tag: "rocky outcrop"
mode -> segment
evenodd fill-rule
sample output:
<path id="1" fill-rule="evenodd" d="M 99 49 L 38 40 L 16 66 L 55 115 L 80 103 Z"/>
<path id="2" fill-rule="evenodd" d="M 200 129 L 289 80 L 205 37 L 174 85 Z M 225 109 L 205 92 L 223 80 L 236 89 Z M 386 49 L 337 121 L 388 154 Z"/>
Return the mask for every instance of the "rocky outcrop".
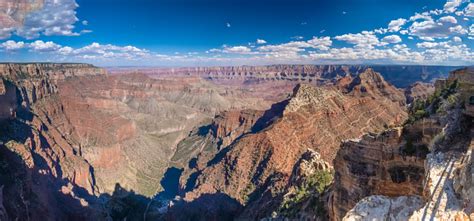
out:
<path id="1" fill-rule="evenodd" d="M 373 149 L 373 145 L 377 143 L 377 149 L 386 149 L 395 146 L 401 146 L 398 153 L 404 160 L 388 163 L 387 159 L 374 161 L 371 166 L 359 167 L 364 175 L 358 175 L 347 171 L 355 161 L 373 156 L 370 152 L 359 155 L 355 158 L 343 153 L 347 150 L 342 147 L 337 156 L 347 156 L 335 159 L 335 166 L 336 176 L 331 205 L 333 209 L 333 219 L 356 220 L 366 220 L 376 216 L 383 217 L 397 217 L 407 220 L 468 220 L 473 217 L 472 210 L 471 156 L 473 131 L 472 117 L 466 111 L 469 103 L 464 102 L 464 98 L 471 96 L 473 92 L 465 85 L 470 85 L 473 78 L 469 77 L 470 72 L 465 69 L 452 73 L 447 81 L 437 82 L 435 93 L 424 102 L 418 102 L 412 108 L 410 117 L 403 129 L 403 140 L 396 142 L 383 139 L 378 142 L 363 140 L 356 142 L 360 151 L 368 144 Z M 392 167 L 420 167 L 420 162 L 424 162 L 422 168 L 416 173 L 412 172 L 404 175 L 404 172 L 390 173 L 391 177 L 398 178 L 392 183 L 386 183 L 383 177 L 383 173 L 372 168 L 382 168 L 388 165 Z M 416 182 L 394 182 L 402 180 L 412 181 L 415 176 L 422 179 Z M 366 178 L 371 171 L 375 171 L 368 177 L 378 176 L 378 179 L 370 179 L 366 183 Z M 338 183 L 338 180 L 351 180 L 352 185 L 346 185 L 344 181 Z M 358 193 L 358 189 L 367 186 L 373 187 Z M 383 188 L 374 188 L 374 184 L 382 183 Z M 410 160 L 409 156 L 417 156 L 416 161 Z M 344 193 L 353 193 L 355 189 L 358 194 L 344 195 Z M 413 199 L 418 201 L 422 199 L 421 203 L 413 203 Z M 391 160 L 398 158 L 396 153 L 395 158 L 387 158 Z M 393 210 L 393 205 L 399 209 Z M 421 158 L 419 153 L 424 153 Z M 395 190 L 391 192 L 388 188 Z"/>
<path id="2" fill-rule="evenodd" d="M 326 162 L 331 162 L 334 158 L 341 140 L 360 135 L 369 130 L 381 130 L 384 126 L 400 123 L 405 117 L 404 107 L 399 103 L 384 97 L 380 97 L 378 92 L 359 94 L 343 93 L 337 90 L 317 88 L 307 85 L 299 85 L 295 90 L 293 95 L 285 107 L 281 116 L 259 132 L 248 134 L 239 139 L 219 154 L 221 158 L 212 160 L 208 167 L 201 171 L 196 181 L 192 192 L 186 193 L 185 200 L 191 201 L 197 199 L 204 194 L 225 193 L 243 205 L 249 205 L 253 201 L 258 202 L 259 197 L 265 197 L 264 192 L 276 194 L 281 193 L 288 182 L 295 164 L 307 148 L 317 151 Z M 254 217 L 265 217 L 269 215 L 264 212 L 274 210 L 260 207 L 263 214 L 254 214 Z"/>
<path id="3" fill-rule="evenodd" d="M 405 103 L 405 98 L 403 94 L 398 89 L 394 87 L 386 81 L 379 73 L 375 72 L 372 68 L 368 68 L 363 72 L 355 77 L 352 81 L 348 86 L 347 90 L 352 94 L 360 96 L 364 96 L 379 97 L 385 99 L 389 99 L 394 102 L 398 102 L 402 105 L 406 104 Z"/>
<path id="4" fill-rule="evenodd" d="M 250 132 L 259 119 L 263 116 L 264 112 L 263 111 L 247 110 L 241 111 L 227 111 L 223 113 L 216 116 L 211 125 L 211 130 L 213 131 L 214 137 L 218 139 L 218 143 L 222 146 L 225 147 L 231 144 L 235 140 L 239 137 L 246 133 Z"/>
<path id="5" fill-rule="evenodd" d="M 2 79 L 14 82 L 18 89 L 18 93 L 21 97 L 22 102 L 21 106 L 28 107 L 37 101 L 50 95 L 58 92 L 58 82 L 66 79 L 66 78 L 86 76 L 105 75 L 106 71 L 88 64 L 61 64 L 39 63 L 24 64 L 4 63 L 0 65 L 0 75 Z"/>
<path id="6" fill-rule="evenodd" d="M 30 216 L 39 219 L 65 219 L 69 216 L 86 217 L 88 213 L 78 209 L 72 212 L 57 206 L 64 200 L 76 201 L 83 207 L 89 205 L 84 195 L 94 196 L 97 192 L 91 166 L 78 152 L 71 141 L 66 138 L 51 124 L 51 118 L 37 109 L 37 105 L 45 105 L 47 99 L 56 95 L 59 81 L 52 80 L 49 77 L 65 74 L 72 76 L 81 75 L 76 70 L 82 70 L 83 65 L 65 67 L 61 70 L 49 70 L 49 65 L 3 64 L 0 74 L 6 92 L 0 96 L 0 102 L 2 106 L 2 121 L 0 141 L 0 148 L 2 152 L 2 158 L 3 168 L 10 177 L 4 177 L 1 184 L 7 193 L 6 210 L 11 219 L 27 220 Z M 30 75 L 21 71 L 32 71 Z M 78 215 L 84 212 L 84 216 Z M 56 111 L 61 111 L 60 107 Z"/>
<path id="7" fill-rule="evenodd" d="M 464 157 L 465 157 L 456 170 L 455 173 L 453 186 L 456 193 L 460 195 L 463 200 L 462 204 L 464 208 L 465 214 L 471 214 L 471 219 L 474 218 L 474 182 L 474 168 L 473 151 L 472 153 L 473 148 L 473 144 L 471 141 L 470 148 Z"/>
<path id="8" fill-rule="evenodd" d="M 92 65 L 88 64 L 78 64 L 70 63 L 72 64 L 64 63 L 60 64 L 56 63 L 25 63 L 21 64 L 15 63 L 2 63 L 0 66 L 0 72 L 3 78 L 9 79 L 14 81 L 19 80 L 30 80 L 40 78 L 45 78 L 48 80 L 63 80 L 70 77 L 91 76 L 100 75 L 104 75 L 108 72 L 104 69 L 98 68 Z"/>
<path id="9" fill-rule="evenodd" d="M 409 104 L 416 100 L 426 100 L 430 95 L 434 93 L 435 89 L 433 84 L 427 83 L 418 82 L 411 85 L 405 89 L 405 94 L 407 101 L 405 101 Z"/>
<path id="10" fill-rule="evenodd" d="M 0 95 L 4 95 L 6 93 L 6 89 L 5 82 L 2 80 L 4 79 L 0 80 Z"/>
<path id="11" fill-rule="evenodd" d="M 345 221 L 380 220 L 378 219 L 387 220 L 409 220 L 411 214 L 415 211 L 423 206 L 423 199 L 418 196 L 411 196 L 389 197 L 379 195 L 375 195 L 363 199 L 352 209 L 348 212 L 344 218 Z"/>
<path id="12" fill-rule="evenodd" d="M 17 92 L 15 86 L 11 83 L 1 78 L 0 79 L 0 121 L 2 120 L 11 119 L 15 117 L 16 111 L 18 107 Z"/>
<path id="13" fill-rule="evenodd" d="M 335 173 L 335 177 L 333 189 L 329 204 L 331 215 L 335 220 L 339 220 L 363 198 L 372 195 L 383 195 L 392 197 L 408 195 L 423 195 L 424 163 L 425 153 L 420 152 L 407 154 L 406 147 L 406 142 L 402 136 L 402 128 L 396 128 L 377 135 L 365 135 L 359 140 L 350 140 L 343 143 L 334 161 Z M 426 144 L 418 143 L 409 145 L 417 145 L 413 148 L 421 147 Z"/>
<path id="14" fill-rule="evenodd" d="M 301 157 L 295 165 L 291 176 L 282 196 L 276 196 L 282 198 L 281 202 L 275 198 L 271 199 L 269 193 L 267 198 L 263 198 L 248 205 L 248 209 L 240 216 L 250 220 L 256 214 L 262 213 L 261 209 L 269 209 L 264 204 L 273 203 L 277 204 L 277 210 L 271 212 L 271 217 L 267 217 L 262 220 L 299 220 L 303 219 L 308 220 L 328 220 L 327 211 L 326 198 L 328 186 L 332 183 L 332 168 L 328 163 L 321 159 L 320 154 L 313 150 L 308 149 Z"/>

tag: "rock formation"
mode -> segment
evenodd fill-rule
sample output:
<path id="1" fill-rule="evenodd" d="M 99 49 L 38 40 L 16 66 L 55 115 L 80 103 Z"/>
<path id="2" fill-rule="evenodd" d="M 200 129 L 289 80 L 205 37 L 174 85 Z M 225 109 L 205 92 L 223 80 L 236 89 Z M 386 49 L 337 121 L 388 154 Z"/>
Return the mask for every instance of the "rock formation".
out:
<path id="1" fill-rule="evenodd" d="M 429 83 L 416 82 L 405 89 L 405 94 L 407 101 L 405 101 L 409 104 L 416 100 L 426 100 L 430 95 L 434 93 L 434 89 L 435 89 L 433 85 Z"/>
<path id="2" fill-rule="evenodd" d="M 414 195 L 423 195 L 424 161 L 426 153 L 410 153 L 408 156 L 405 145 L 407 145 L 402 136 L 402 128 L 396 128 L 377 135 L 365 135 L 359 140 L 350 140 L 343 143 L 334 161 L 335 173 L 333 192 L 330 203 L 332 217 L 337 220 L 341 218 L 361 200 L 366 196 L 375 195 L 393 196 Z M 417 143 L 413 148 L 427 144 Z"/>
<path id="3" fill-rule="evenodd" d="M 57 79 L 63 79 L 67 76 L 79 76 L 92 70 L 94 74 L 105 72 L 90 65 L 72 65 L 26 64 L 22 65 L 2 64 L 0 70 L 4 93 L 0 95 L 1 111 L 1 134 L 0 139 L 2 170 L 2 182 L 4 195 L 4 205 L 10 219 L 28 220 L 30 216 L 39 219 L 66 219 L 71 215 L 78 217 L 85 217 L 89 215 L 71 203 L 71 212 L 57 205 L 75 199 L 81 202 L 82 206 L 88 206 L 87 202 L 78 193 L 85 193 L 85 195 L 92 195 L 96 193 L 95 182 L 90 164 L 78 154 L 77 149 L 52 125 L 49 116 L 39 113 L 35 107 L 50 97 L 57 96 Z"/>
<path id="4" fill-rule="evenodd" d="M 425 152 L 408 148 L 405 134 L 423 134 L 424 138 L 409 140 L 414 147 L 422 146 L 446 123 L 426 119 L 420 123 L 417 115 L 412 126 L 402 131 L 396 129 L 385 135 L 368 135 L 361 138 L 361 143 L 349 140 L 338 153 L 341 141 L 359 137 L 368 132 L 378 132 L 401 123 L 407 118 L 404 93 L 385 81 L 402 68 L 415 76 L 398 84 L 402 85 L 419 78 L 419 72 L 424 72 L 422 80 L 429 81 L 450 67 L 379 67 L 331 65 L 278 65 L 255 67 L 221 67 L 129 70 L 112 69 L 112 74 L 88 64 L 58 64 L 46 63 L 22 64 L 0 63 L 0 190 L 0 217 L 23 220 L 94 220 L 173 219 L 188 219 L 192 217 L 205 220 L 248 219 L 327 219 L 326 211 L 348 211 L 367 194 L 384 194 L 398 196 L 393 189 L 398 185 L 406 186 L 404 193 L 423 195 L 427 191 L 418 175 L 427 169 L 423 165 Z M 341 181 L 339 190 L 353 188 L 360 195 L 340 204 L 341 208 L 335 210 L 326 203 L 329 197 L 335 202 L 339 193 L 330 194 L 333 165 L 336 170 L 336 179 Z M 463 160 L 456 173 L 459 177 L 455 191 L 466 198 L 470 196 L 469 162 Z M 341 172 L 361 174 L 368 168 L 376 174 L 371 178 L 343 177 Z M 449 102 L 441 101 L 427 109 L 451 112 Z M 409 94 L 414 97 L 423 97 L 418 89 Z M 459 124 L 453 124 L 442 130 L 454 130 Z M 358 155 L 357 159 L 346 160 L 350 154 Z M 337 170 L 342 166 L 348 166 L 352 171 Z M 382 145 L 385 139 L 391 140 L 391 145 Z M 377 69 L 391 71 L 379 75 Z M 446 142 L 454 138 L 448 134 Z"/>
<path id="5" fill-rule="evenodd" d="M 372 217 L 384 217 L 393 219 L 416 220 L 469 220 L 474 218 L 472 202 L 472 163 L 471 158 L 473 130 L 472 117 L 469 111 L 470 106 L 469 99 L 473 95 L 472 86 L 474 82 L 473 73 L 466 68 L 452 73 L 448 79 L 436 83 L 437 87 L 434 94 L 430 95 L 424 102 L 417 102 L 412 106 L 410 116 L 403 129 L 402 136 L 395 136 L 396 139 L 390 139 L 389 131 L 376 135 L 374 139 L 363 139 L 359 141 L 350 141 L 343 144 L 334 165 L 336 176 L 330 206 L 331 217 L 336 220 L 366 220 Z M 374 155 L 372 151 L 382 152 L 373 160 Z M 351 171 L 355 166 L 359 166 L 357 170 Z M 391 171 L 387 168 L 400 168 Z"/>
<path id="6" fill-rule="evenodd" d="M 389 89 L 395 93 L 403 94 L 392 86 L 384 82 L 381 76 L 369 70 L 356 80 L 365 86 L 368 90 L 352 90 L 345 93 L 330 88 L 324 89 L 306 85 L 300 85 L 296 87 L 292 96 L 282 110 L 280 116 L 262 130 L 245 135 L 217 154 L 218 158 L 211 160 L 207 167 L 200 171 L 192 191 L 185 194 L 184 200 L 189 201 L 197 200 L 202 196 L 208 194 L 224 193 L 244 205 L 259 201 L 259 197 L 263 199 L 270 195 L 281 194 L 289 180 L 295 164 L 307 148 L 317 151 L 326 162 L 332 162 L 336 154 L 340 141 L 352 137 L 357 137 L 366 132 L 382 130 L 385 126 L 400 123 L 406 118 L 404 110 L 403 101 L 396 100 L 399 96 L 394 95 L 393 100 L 388 97 L 383 97 L 384 91 Z M 276 205 L 267 205 L 271 208 L 265 208 L 264 204 L 259 204 L 257 209 L 247 208 L 247 211 L 253 211 L 259 214 L 241 213 L 257 217 L 263 217 L 268 216 L 267 212 L 274 210 Z M 382 83 L 378 85 L 370 85 L 375 82 Z M 359 87 L 354 83 L 353 88 Z"/>
<path id="7" fill-rule="evenodd" d="M 379 73 L 389 82 L 397 87 L 404 88 L 418 81 L 423 82 L 431 82 L 438 78 L 446 77 L 450 71 L 454 70 L 458 67 L 434 66 L 403 66 L 397 65 L 391 66 L 373 65 L 375 66 L 359 65 L 271 65 L 267 66 L 241 66 L 219 67 L 194 67 L 172 68 L 142 68 L 130 69 L 114 68 L 108 69 L 113 73 L 128 73 L 134 71 L 144 73 L 153 76 L 190 76 L 199 76 L 216 82 L 225 83 L 233 82 L 246 83 L 261 83 L 267 81 L 274 82 L 272 83 L 283 81 L 315 84 L 317 85 L 326 84 L 332 82 L 336 79 L 348 76 L 355 77 L 369 68 Z"/>

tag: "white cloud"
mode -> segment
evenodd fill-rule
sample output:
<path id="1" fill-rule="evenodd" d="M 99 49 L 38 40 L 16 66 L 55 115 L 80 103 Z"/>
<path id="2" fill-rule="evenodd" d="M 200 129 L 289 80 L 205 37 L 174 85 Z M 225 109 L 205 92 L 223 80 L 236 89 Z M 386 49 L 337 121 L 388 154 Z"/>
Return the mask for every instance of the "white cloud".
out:
<path id="1" fill-rule="evenodd" d="M 387 36 L 384 36 L 386 37 L 382 38 L 382 42 L 390 43 L 392 44 L 399 43 L 403 40 L 397 35 L 391 35 Z"/>
<path id="2" fill-rule="evenodd" d="M 89 24 L 87 20 L 83 20 L 82 23 L 85 27 L 86 26 Z"/>
<path id="3" fill-rule="evenodd" d="M 4 43 L 0 44 L 0 48 L 2 48 L 6 50 L 7 51 L 13 51 L 21 49 L 22 49 L 27 45 L 22 41 L 16 42 L 12 40 L 7 40 L 9 41 L 3 42 Z"/>
<path id="4" fill-rule="evenodd" d="M 291 38 L 291 39 L 298 40 L 302 40 L 305 38 L 302 36 L 294 36 L 292 37 Z"/>
<path id="5" fill-rule="evenodd" d="M 464 27 L 460 25 L 456 25 L 458 26 L 450 27 L 449 30 L 451 33 L 455 33 L 463 35 L 468 33 L 469 32 L 465 29 L 464 28 Z"/>
<path id="6" fill-rule="evenodd" d="M 69 55 L 73 53 L 74 51 L 75 50 L 71 47 L 65 46 L 67 47 L 63 47 L 58 50 L 58 53 L 64 55 Z"/>
<path id="7" fill-rule="evenodd" d="M 474 40 L 474 26 L 467 17 L 472 11 L 472 3 L 449 1 L 443 10 L 435 9 L 415 14 L 409 18 L 400 18 L 389 22 L 386 27 L 357 33 L 348 33 L 332 37 L 316 37 L 306 40 L 300 36 L 292 37 L 291 41 L 268 45 L 264 39 L 258 39 L 246 46 L 240 45 L 224 45 L 219 48 L 209 50 L 204 53 L 186 52 L 170 55 L 160 54 L 132 46 L 122 46 L 94 43 L 83 47 L 75 48 L 67 46 L 62 46 L 53 42 L 35 41 L 31 43 L 7 42 L 0 44 L 1 50 L 30 50 L 30 53 L 40 53 L 51 60 L 66 61 L 82 61 L 96 63 L 101 61 L 116 62 L 121 65 L 134 64 L 129 62 L 154 62 L 167 65 L 184 63 L 192 65 L 242 64 L 309 63 L 383 63 L 426 64 L 444 64 L 455 65 L 474 64 L 471 40 Z M 59 28 L 50 28 L 48 33 L 57 33 L 63 35 L 76 35 L 73 25 L 70 33 L 64 31 L 69 27 Z M 0 29 L 0 37 L 18 30 L 4 27 Z M 46 35 L 46 28 L 41 28 L 32 32 Z M 405 35 L 404 39 L 410 39 L 410 46 L 402 43 L 401 35 Z M 333 44 L 334 39 L 348 43 L 342 46 Z M 44 0 L 47 1 L 64 2 L 73 0 Z M 225 23 L 226 27 L 231 27 L 231 23 Z M 79 34 L 90 32 L 87 30 L 83 30 Z M 82 25 L 89 24 L 83 20 Z"/>
<path id="8" fill-rule="evenodd" d="M 53 52 L 59 50 L 61 47 L 62 46 L 51 41 L 45 42 L 41 40 L 37 40 L 32 43 L 29 44 L 29 48 L 33 51 L 38 52 Z"/>
<path id="9" fill-rule="evenodd" d="M 455 17 L 451 16 L 443 16 L 445 17 L 440 17 L 442 18 L 438 19 L 438 22 L 447 23 L 457 24 L 457 21 Z"/>
<path id="10" fill-rule="evenodd" d="M 435 39 L 431 37 L 419 37 L 421 40 L 426 41 L 435 41 Z"/>
<path id="11" fill-rule="evenodd" d="M 322 50 L 328 50 L 329 48 L 332 44 L 332 41 L 329 36 L 328 38 L 327 36 L 325 37 L 314 37 L 306 42 L 311 45 L 311 48 Z"/>
<path id="12" fill-rule="evenodd" d="M 444 7 L 444 11 L 448 13 L 452 13 L 456 11 L 457 7 L 462 3 L 462 0 L 449 0 L 445 3 Z"/>
<path id="13" fill-rule="evenodd" d="M 250 54 L 252 50 L 249 47 L 245 46 L 230 46 L 224 45 L 222 49 L 211 49 L 207 52 L 218 53 L 235 54 Z"/>
<path id="14" fill-rule="evenodd" d="M 231 47 L 225 47 L 223 51 L 223 52 L 227 53 L 231 53 L 244 54 L 251 52 L 251 49 L 245 46 L 235 46 Z"/>
<path id="15" fill-rule="evenodd" d="M 433 48 L 439 45 L 437 44 L 439 43 L 433 42 L 421 42 L 423 43 L 418 43 L 415 45 L 419 48 Z"/>
<path id="16" fill-rule="evenodd" d="M 474 17 L 474 3 L 469 3 L 464 10 L 464 13 L 463 14 L 468 17 Z"/>
<path id="17" fill-rule="evenodd" d="M 337 40 L 344 41 L 348 43 L 356 45 L 356 47 L 364 47 L 373 48 L 373 46 L 381 44 L 380 43 L 380 42 L 376 35 L 375 36 L 373 32 L 364 31 L 363 32 L 355 34 L 349 33 L 351 34 L 346 34 L 334 37 Z"/>
<path id="18" fill-rule="evenodd" d="M 256 42 L 258 44 L 265 44 L 268 42 L 262 39 L 257 39 Z"/>
<path id="19" fill-rule="evenodd" d="M 410 17 L 409 19 L 410 21 L 425 20 L 433 20 L 429 13 L 424 14 L 426 13 L 419 14 L 421 13 L 415 13 L 415 15 Z"/>
<path id="20" fill-rule="evenodd" d="M 268 45 L 262 46 L 258 48 L 259 51 L 268 52 L 293 52 L 291 53 L 298 52 L 306 50 L 303 48 L 307 48 L 312 46 L 311 45 L 304 41 L 293 41 L 287 43 L 275 45 Z"/>
<path id="21" fill-rule="evenodd" d="M 278 52 L 282 53 L 283 52 L 289 54 L 296 54 L 294 53 L 305 51 L 306 47 L 307 48 L 322 50 L 328 50 L 329 48 L 332 44 L 332 40 L 328 37 L 313 37 L 313 38 L 307 41 L 293 41 L 286 43 L 275 45 L 268 45 L 262 46 L 258 48 L 259 51 L 268 52 Z"/>
<path id="22" fill-rule="evenodd" d="M 231 26 L 231 25 L 228 21 L 226 24 L 227 29 L 228 28 L 232 27 Z"/>
<path id="23" fill-rule="evenodd" d="M 409 29 L 411 35 L 427 38 L 444 38 L 454 34 L 465 34 L 466 30 L 460 25 L 456 25 L 457 21 L 453 16 L 446 16 L 441 18 L 436 22 L 430 17 L 425 18 L 421 21 L 414 21 Z"/>
<path id="24" fill-rule="evenodd" d="M 456 36 L 454 38 L 453 36 L 453 41 L 456 42 L 462 42 L 462 39 L 460 37 Z"/>
<path id="25" fill-rule="evenodd" d="M 389 31 L 392 32 L 398 32 L 401 28 L 402 26 L 406 24 L 407 20 L 403 18 L 398 18 L 400 19 L 393 20 L 389 23 L 388 28 Z"/>
<path id="26" fill-rule="evenodd" d="M 49 36 L 53 35 L 76 36 L 80 34 L 74 31 L 75 26 L 73 25 L 79 20 L 76 16 L 76 10 L 78 6 L 75 0 L 45 0 L 42 8 L 27 14 L 23 23 L 15 29 L 15 33 L 20 36 L 30 39 L 37 38 L 42 34 Z"/>
<path id="27" fill-rule="evenodd" d="M 85 58 L 121 58 L 131 60 L 137 59 L 145 57 L 150 56 L 150 52 L 147 50 L 138 48 L 134 46 L 119 46 L 108 44 L 103 45 L 95 42 L 91 44 L 84 47 L 72 50 L 63 48 L 63 53 L 68 53 L 77 56 Z"/>

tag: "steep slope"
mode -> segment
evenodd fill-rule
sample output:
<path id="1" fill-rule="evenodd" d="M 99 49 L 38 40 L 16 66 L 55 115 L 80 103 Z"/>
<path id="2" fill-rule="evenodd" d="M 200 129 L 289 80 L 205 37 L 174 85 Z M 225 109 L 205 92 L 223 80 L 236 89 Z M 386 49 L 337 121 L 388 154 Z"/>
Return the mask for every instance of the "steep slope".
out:
<path id="1" fill-rule="evenodd" d="M 265 100 L 255 93 L 237 89 L 232 91 L 204 81 L 198 78 L 188 78 L 152 79 L 142 74 L 131 74 L 118 76 L 100 76 L 63 81 L 59 86 L 58 96 L 45 105 L 41 106 L 40 111 L 49 116 L 65 137 L 70 137 L 79 148 L 80 153 L 92 164 L 97 175 L 97 184 L 102 192 L 113 192 L 116 183 L 120 183 L 125 188 L 134 190 L 149 197 L 162 190 L 160 182 L 180 141 L 188 136 L 189 131 L 209 120 L 217 113 L 227 110 L 249 107 L 262 108 L 270 105 L 271 100 Z M 51 110 L 52 104 L 56 102 L 60 104 L 63 112 Z"/>
<path id="2" fill-rule="evenodd" d="M 416 100 L 423 100 L 427 99 L 430 95 L 434 93 L 435 88 L 433 84 L 418 82 L 417 82 L 404 89 L 406 90 L 405 91 L 405 95 L 409 104 L 415 101 Z"/>
<path id="3" fill-rule="evenodd" d="M 10 219 L 28 220 L 31 216 L 36 220 L 43 219 L 48 220 L 87 217 L 90 211 L 85 210 L 83 206 L 88 206 L 87 196 L 96 194 L 95 180 L 90 164 L 78 153 L 77 148 L 56 129 L 52 125 L 47 115 L 36 114 L 36 106 L 48 99 L 57 95 L 57 82 L 69 77 L 74 78 L 81 76 L 90 75 L 104 74 L 104 71 L 89 65 L 80 65 L 68 64 L 62 65 L 40 64 L 26 64 L 22 65 L 0 64 L 0 81 L 4 87 L 3 92 L 0 96 L 1 107 L 7 109 L 7 115 L 3 110 L 0 116 L 0 145 L 2 169 L 0 184 L 3 190 L 3 206 Z M 64 202 L 70 207 L 60 207 Z"/>
<path id="4" fill-rule="evenodd" d="M 13 199 L 3 204 L 11 217 L 23 219 L 28 215 L 35 215 L 39 218 L 64 220 L 69 218 L 85 219 L 90 216 L 95 217 L 89 210 L 100 212 L 100 205 L 91 207 L 91 203 L 102 203 L 96 198 L 105 194 L 104 200 L 111 197 L 105 193 L 119 192 L 117 186 L 135 190 L 140 194 L 152 196 L 162 188 L 160 181 L 164 174 L 179 141 L 186 137 L 192 129 L 221 111 L 249 107 L 264 109 L 280 97 L 281 93 L 261 95 L 252 91 L 221 87 L 194 77 L 175 79 L 152 79 L 144 75 L 134 74 L 119 76 L 107 76 L 104 70 L 86 64 L 1 64 L 0 119 L 2 121 L 1 146 L 5 151 L 4 170 L 17 175 L 10 178 L 6 177 L 4 181 L 19 179 L 27 184 L 24 188 L 11 182 L 3 183 L 7 199 Z M 29 202 L 40 208 L 27 212 Z M 17 197 L 34 192 L 31 199 Z M 17 153 L 22 160 L 17 159 L 8 152 Z M 57 201 L 63 195 L 71 197 L 63 201 Z M 65 203 L 65 212 L 59 205 Z M 138 194 L 132 198 L 141 199 Z M 16 206 L 25 204 L 25 208 Z M 76 209 L 75 202 L 80 202 Z"/>
<path id="5" fill-rule="evenodd" d="M 335 161 L 335 169 L 336 173 L 331 206 L 332 218 L 336 220 L 365 220 L 377 217 L 385 217 L 393 219 L 414 220 L 469 220 L 474 217 L 472 203 L 472 181 L 471 164 L 473 128 L 472 96 L 474 92 L 471 87 L 474 83 L 474 72 L 470 69 L 463 69 L 452 72 L 447 80 L 439 80 L 436 84 L 436 91 L 424 101 L 415 102 L 411 109 L 409 119 L 403 128 L 402 136 L 388 136 L 389 132 L 385 132 L 370 139 L 368 137 L 359 141 L 349 141 L 343 144 Z M 358 170 L 349 170 L 354 167 Z"/>
<path id="6" fill-rule="evenodd" d="M 202 170 L 194 183 L 193 191 L 186 193 L 185 197 L 186 201 L 200 200 L 201 197 L 218 193 L 226 195 L 242 205 L 250 205 L 242 215 L 255 218 L 267 216 L 277 205 L 252 204 L 268 194 L 277 195 L 283 192 L 293 170 L 293 166 L 307 149 L 312 149 L 318 152 L 323 160 L 330 163 L 334 159 L 340 141 L 352 137 L 357 137 L 368 131 L 379 131 L 386 126 L 402 122 L 406 116 L 403 105 L 404 97 L 402 101 L 396 99 L 403 97 L 400 91 L 385 83 L 380 75 L 368 70 L 366 74 L 362 74 L 354 83 L 352 88 L 361 87 L 362 82 L 367 90 L 352 90 L 344 94 L 334 89 L 327 89 L 317 88 L 307 85 L 300 85 L 295 88 L 293 95 L 282 111 L 281 116 L 263 130 L 245 135 L 226 148 Z M 384 91 L 389 89 L 398 94 L 391 97 L 383 97 Z M 380 85 L 372 85 L 375 81 Z M 237 210 L 230 213 L 239 213 Z"/>

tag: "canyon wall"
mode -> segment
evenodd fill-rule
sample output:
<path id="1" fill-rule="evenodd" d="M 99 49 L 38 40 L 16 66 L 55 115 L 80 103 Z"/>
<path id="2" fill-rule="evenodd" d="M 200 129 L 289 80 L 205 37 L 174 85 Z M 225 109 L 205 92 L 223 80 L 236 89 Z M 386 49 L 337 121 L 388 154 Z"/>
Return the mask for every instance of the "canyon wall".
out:
<path id="1" fill-rule="evenodd" d="M 368 194 L 385 194 L 396 197 L 395 185 L 404 185 L 407 194 L 420 194 L 420 176 L 425 153 L 406 148 L 407 142 L 404 134 L 419 134 L 422 127 L 422 134 L 430 134 L 428 128 L 436 132 L 440 129 L 431 121 L 426 120 L 423 127 L 415 126 L 410 129 L 418 132 L 394 131 L 384 135 L 362 135 L 369 132 L 378 132 L 402 123 L 407 118 L 405 93 L 386 81 L 382 75 L 365 66 L 324 65 L 290 65 L 161 69 L 139 69 L 134 73 L 129 69 L 114 69 L 111 75 L 104 70 L 87 64 L 8 64 L 0 64 L 0 171 L 0 188 L 4 192 L 0 196 L 0 216 L 23 220 L 33 215 L 39 219 L 68 220 L 143 218 L 153 219 L 201 217 L 210 220 L 234 219 L 257 219 L 271 217 L 303 216 L 309 219 L 326 218 L 321 212 L 322 204 L 330 195 L 327 189 L 330 172 L 334 166 L 341 193 L 332 198 L 335 203 L 350 187 L 358 191 L 357 197 L 345 199 L 335 211 L 346 212 L 361 198 Z M 419 78 L 428 81 L 435 76 L 442 75 L 444 68 L 406 67 L 373 67 L 394 72 L 403 68 L 416 75 L 406 81 Z M 458 187 L 460 193 L 469 195 L 467 177 Z M 338 153 L 340 141 L 360 137 L 362 143 L 347 141 Z M 426 144 L 428 138 L 409 141 L 416 147 Z M 410 95 L 414 98 L 427 96 L 414 88 Z M 162 195 L 173 202 L 167 205 L 161 199 Z M 383 145 L 384 140 L 390 140 L 390 145 Z M 458 173 L 469 174 L 466 168 Z M 358 159 L 347 157 L 356 154 Z"/>
<path id="2" fill-rule="evenodd" d="M 232 200 L 215 201 L 211 197 L 208 202 L 213 202 L 219 204 L 235 204 L 234 200 L 245 207 L 245 211 L 241 213 L 244 219 L 251 217 L 262 218 L 268 216 L 278 206 L 278 202 L 271 204 L 261 204 L 270 196 L 278 195 L 283 193 L 291 175 L 293 167 L 307 149 L 312 149 L 320 154 L 322 160 L 331 163 L 336 155 L 340 141 L 348 138 L 360 136 L 369 131 L 379 131 L 388 126 L 399 124 L 406 118 L 403 93 L 384 81 L 383 77 L 371 70 L 368 70 L 351 80 L 352 84 L 343 92 L 334 88 L 318 88 L 308 85 L 300 85 L 296 87 L 292 96 L 279 110 L 269 110 L 276 114 L 274 119 L 268 124 L 259 130 L 246 134 L 216 154 L 217 158 L 210 160 L 206 167 L 196 172 L 198 176 L 194 178 L 192 191 L 185 193 L 184 197 L 185 201 L 191 202 L 195 201 L 199 202 L 207 196 L 222 193 L 232 198 Z M 240 211 L 229 211 L 234 214 Z"/>
<path id="3" fill-rule="evenodd" d="M 230 81 L 251 83 L 268 81 L 272 82 L 285 81 L 289 81 L 303 83 L 309 83 L 318 85 L 330 83 L 336 79 L 347 76 L 354 77 L 370 68 L 379 73 L 389 82 L 397 87 L 404 88 L 418 81 L 423 82 L 433 82 L 436 78 L 446 77 L 450 71 L 454 70 L 458 67 L 436 66 L 427 66 L 375 65 L 271 65 L 267 66 L 239 66 L 217 67 L 193 67 L 171 68 L 108 68 L 114 74 L 135 72 L 144 73 L 156 77 L 173 75 L 171 76 L 187 75 L 198 76 L 215 81 L 219 81 L 228 83 Z"/>
<path id="4" fill-rule="evenodd" d="M 474 82 L 472 77 L 474 73 L 468 69 L 462 69 L 451 73 L 448 79 L 437 82 L 435 92 L 424 101 L 418 101 L 411 107 L 409 119 L 402 128 L 389 130 L 377 135 L 366 135 L 363 139 L 355 141 L 348 141 L 343 144 L 334 162 L 334 167 L 336 174 L 330 204 L 331 218 L 335 220 L 364 220 L 382 217 L 400 220 L 470 220 L 474 218 L 472 200 L 472 163 L 471 158 L 473 131 L 473 120 L 469 110 L 471 104 L 465 100 L 474 94 L 469 86 Z"/>
<path id="5" fill-rule="evenodd" d="M 1 127 L 0 143 L 2 154 L 2 184 L 4 200 L 4 205 L 10 219 L 28 220 L 30 216 L 36 219 L 68 219 L 68 217 L 86 217 L 91 214 L 83 208 L 89 204 L 83 197 L 96 194 L 94 175 L 90 164 L 78 154 L 77 148 L 52 125 L 50 117 L 37 112 L 35 107 L 51 97 L 57 96 L 57 83 L 65 78 L 86 75 L 104 74 L 105 71 L 89 65 L 24 64 L 0 64 L 0 80 L 3 85 L 3 92 L 0 96 L 2 122 Z M 64 208 L 58 205 L 67 202 L 71 203 L 69 208 Z"/>

